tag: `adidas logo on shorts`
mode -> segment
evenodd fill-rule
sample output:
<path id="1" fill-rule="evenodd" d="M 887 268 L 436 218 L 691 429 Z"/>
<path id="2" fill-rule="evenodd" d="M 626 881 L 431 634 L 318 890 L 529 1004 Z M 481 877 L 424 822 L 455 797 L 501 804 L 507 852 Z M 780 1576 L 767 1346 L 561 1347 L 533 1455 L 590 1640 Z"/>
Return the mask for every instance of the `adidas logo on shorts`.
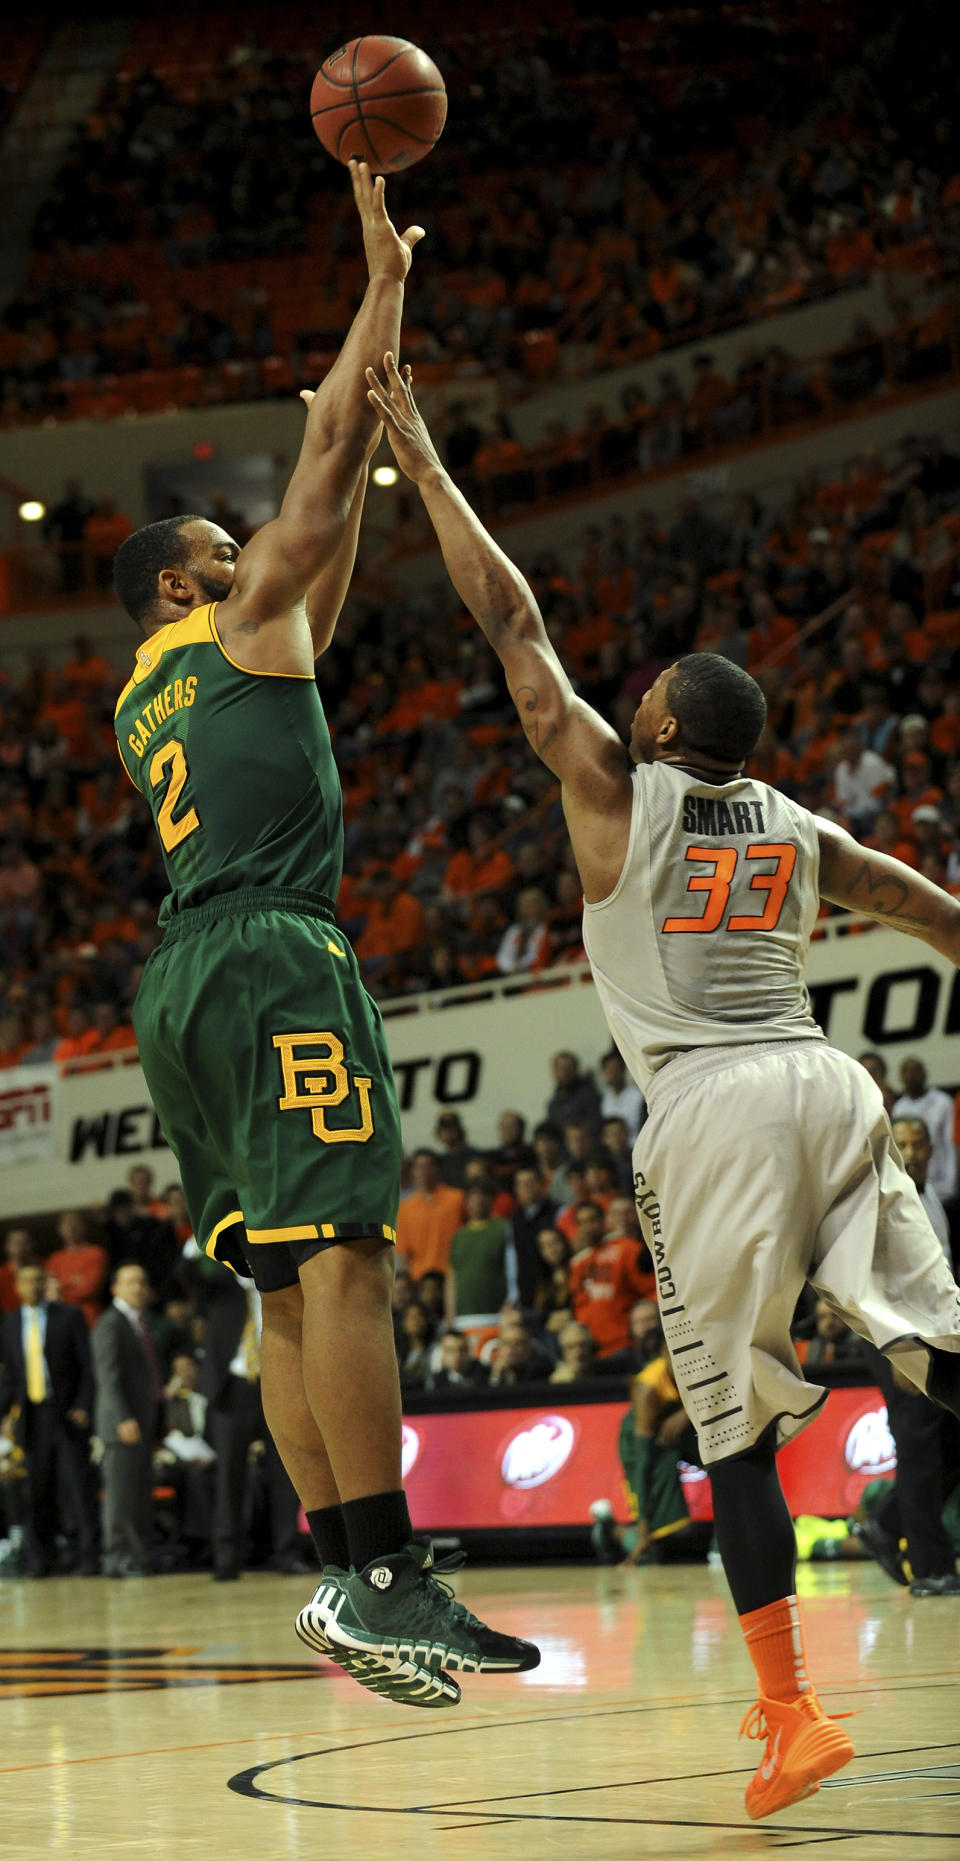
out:
<path id="1" fill-rule="evenodd" d="M 386 1566 L 377 1566 L 368 1573 L 367 1579 L 370 1584 L 380 1590 L 386 1590 L 392 1585 L 394 1573 Z"/>

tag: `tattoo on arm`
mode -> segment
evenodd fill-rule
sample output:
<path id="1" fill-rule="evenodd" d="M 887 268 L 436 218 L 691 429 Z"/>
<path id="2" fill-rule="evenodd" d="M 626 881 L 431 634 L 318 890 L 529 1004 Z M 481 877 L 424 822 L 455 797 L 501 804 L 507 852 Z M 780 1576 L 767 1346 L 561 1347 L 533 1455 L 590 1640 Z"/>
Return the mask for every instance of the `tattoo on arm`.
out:
<path id="1" fill-rule="evenodd" d="M 903 921 L 917 926 L 926 927 L 931 921 L 915 909 L 905 912 L 903 908 L 910 895 L 911 888 L 908 882 L 893 876 L 873 877 L 865 860 L 852 879 L 850 887 L 851 898 L 857 898 L 867 912 L 892 918 L 902 917 Z"/>
<path id="2" fill-rule="evenodd" d="M 535 751 L 542 756 L 558 737 L 558 726 L 554 723 L 545 724 L 533 715 L 538 709 L 539 697 L 535 688 L 528 685 L 519 686 L 513 695 L 523 729 Z"/>

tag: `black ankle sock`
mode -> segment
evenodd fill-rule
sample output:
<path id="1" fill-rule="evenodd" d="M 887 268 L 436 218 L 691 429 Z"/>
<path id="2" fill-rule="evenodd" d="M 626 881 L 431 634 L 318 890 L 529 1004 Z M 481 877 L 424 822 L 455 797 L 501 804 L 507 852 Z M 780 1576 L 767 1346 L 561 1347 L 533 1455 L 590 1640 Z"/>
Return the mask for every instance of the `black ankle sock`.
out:
<path id="1" fill-rule="evenodd" d="M 344 1569 L 349 1565 L 350 1557 L 346 1526 L 342 1507 L 338 1504 L 306 1512 L 307 1523 L 319 1556 L 321 1567 L 331 1564 Z"/>
<path id="2" fill-rule="evenodd" d="M 404 1548 L 411 1541 L 412 1531 L 405 1493 L 400 1489 L 344 1502 L 342 1509 L 351 1563 L 358 1571 L 379 1556 L 388 1556 Z"/>

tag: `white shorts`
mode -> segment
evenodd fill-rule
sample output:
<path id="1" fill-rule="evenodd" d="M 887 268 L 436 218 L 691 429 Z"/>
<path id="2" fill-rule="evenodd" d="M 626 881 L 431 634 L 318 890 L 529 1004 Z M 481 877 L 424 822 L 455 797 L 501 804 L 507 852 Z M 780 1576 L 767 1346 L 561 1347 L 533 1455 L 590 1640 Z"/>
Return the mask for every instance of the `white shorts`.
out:
<path id="1" fill-rule="evenodd" d="M 649 1114 L 634 1147 L 635 1189 L 641 1224 L 657 1273 L 660 1314 L 678 1388 L 697 1433 L 705 1464 L 741 1452 L 776 1421 L 779 1446 L 809 1424 L 828 1391 L 805 1381 L 789 1334 L 797 1301 L 807 1279 L 856 1332 L 890 1356 L 923 1389 L 930 1361 L 917 1340 L 960 1352 L 960 1294 L 912 1181 L 902 1165 L 878 1089 L 864 1068 L 823 1041 L 810 1039 L 722 1049 L 699 1049 L 667 1064 L 647 1091 Z"/>

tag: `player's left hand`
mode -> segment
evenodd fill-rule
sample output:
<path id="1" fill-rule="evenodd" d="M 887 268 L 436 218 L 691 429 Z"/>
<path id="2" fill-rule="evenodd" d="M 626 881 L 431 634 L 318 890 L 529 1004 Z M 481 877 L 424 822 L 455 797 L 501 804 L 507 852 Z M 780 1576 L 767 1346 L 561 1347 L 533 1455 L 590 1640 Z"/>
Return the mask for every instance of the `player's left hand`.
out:
<path id="1" fill-rule="evenodd" d="M 386 211 L 384 175 L 372 176 L 368 163 L 351 160 L 348 164 L 355 201 L 361 218 L 364 244 L 370 278 L 387 277 L 403 283 L 411 265 L 414 246 L 425 237 L 424 227 L 414 224 L 399 236 Z"/>
<path id="2" fill-rule="evenodd" d="M 393 354 L 387 351 L 383 363 L 385 382 L 380 380 L 373 368 L 367 368 L 368 399 L 375 412 L 379 414 L 398 464 L 408 478 L 417 482 L 435 473 L 443 473 L 444 468 L 425 423 L 416 405 L 412 390 L 412 369 L 406 364 L 401 374 Z"/>

